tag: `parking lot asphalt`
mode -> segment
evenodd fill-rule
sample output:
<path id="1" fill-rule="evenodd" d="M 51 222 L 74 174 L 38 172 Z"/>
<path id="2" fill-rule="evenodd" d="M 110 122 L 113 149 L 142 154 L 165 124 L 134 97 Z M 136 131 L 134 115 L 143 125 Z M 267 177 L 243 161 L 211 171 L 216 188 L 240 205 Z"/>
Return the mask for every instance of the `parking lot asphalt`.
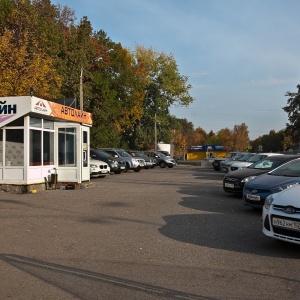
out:
<path id="1" fill-rule="evenodd" d="M 88 189 L 39 191 L 35 194 L 0 193 L 0 299 L 298 299 L 300 290 L 299 246 L 268 239 L 261 232 L 261 212 L 242 206 L 240 198 L 228 195 L 222 191 L 223 173 L 217 172 L 208 166 L 189 166 L 181 165 L 171 169 L 158 168 L 117 175 L 113 174 L 104 178 L 92 179 L 93 185 Z"/>

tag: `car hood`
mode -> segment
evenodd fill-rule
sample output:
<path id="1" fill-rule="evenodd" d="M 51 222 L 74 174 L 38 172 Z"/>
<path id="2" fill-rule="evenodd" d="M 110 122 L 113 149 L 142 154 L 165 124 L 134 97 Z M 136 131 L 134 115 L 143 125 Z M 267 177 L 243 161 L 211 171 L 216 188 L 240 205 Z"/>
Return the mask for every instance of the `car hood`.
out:
<path id="1" fill-rule="evenodd" d="M 267 174 L 263 174 L 251 180 L 247 185 L 249 188 L 249 186 L 254 187 L 275 187 L 282 184 L 286 184 L 294 182 L 300 182 L 300 177 L 294 177 L 278 176 Z"/>
<path id="2" fill-rule="evenodd" d="M 103 161 L 100 160 L 90 159 L 90 164 L 101 165 L 107 165 L 107 163 Z"/>
<path id="3" fill-rule="evenodd" d="M 250 162 L 252 163 L 246 162 L 236 162 L 231 165 L 233 168 L 233 166 L 236 167 L 246 167 L 251 165 L 252 164 L 254 163 Z"/>
<path id="4" fill-rule="evenodd" d="M 299 196 L 300 192 L 300 184 L 297 184 L 287 189 L 275 194 L 273 194 L 274 201 L 273 199 L 272 205 L 289 205 L 297 207 L 300 207 L 300 200 Z"/>
<path id="5" fill-rule="evenodd" d="M 236 161 L 232 160 L 228 161 L 226 161 L 221 163 L 222 166 L 231 166 L 233 164 L 238 163 Z"/>
<path id="6" fill-rule="evenodd" d="M 237 170 L 231 172 L 224 176 L 228 177 L 232 177 L 236 178 L 241 179 L 251 176 L 258 176 L 266 173 L 270 171 L 270 169 L 254 169 L 245 168 Z"/>

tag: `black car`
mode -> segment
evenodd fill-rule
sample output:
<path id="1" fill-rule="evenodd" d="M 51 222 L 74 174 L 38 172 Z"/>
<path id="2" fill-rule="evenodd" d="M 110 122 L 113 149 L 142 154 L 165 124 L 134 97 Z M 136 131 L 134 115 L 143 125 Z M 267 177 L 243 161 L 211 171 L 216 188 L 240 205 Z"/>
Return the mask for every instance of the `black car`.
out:
<path id="1" fill-rule="evenodd" d="M 236 152 L 231 152 L 227 153 L 224 157 L 220 158 L 215 158 L 212 163 L 212 165 L 214 169 L 214 170 L 219 171 L 220 171 L 221 167 L 221 162 L 225 161 L 230 159 L 238 153 Z"/>
<path id="2" fill-rule="evenodd" d="M 90 157 L 94 159 L 100 160 L 105 162 L 109 165 L 110 169 L 110 171 L 116 174 L 119 174 L 126 169 L 126 165 L 125 161 L 119 158 L 113 157 L 104 151 L 96 149 L 91 149 L 90 152 Z"/>
<path id="3" fill-rule="evenodd" d="M 300 157 L 300 156 L 296 155 L 275 155 L 273 156 L 269 156 L 245 168 L 233 171 L 225 175 L 223 181 L 223 190 L 226 192 L 243 196 L 243 190 L 245 183 L 257 176 L 261 175 L 268 172 L 289 161 Z"/>

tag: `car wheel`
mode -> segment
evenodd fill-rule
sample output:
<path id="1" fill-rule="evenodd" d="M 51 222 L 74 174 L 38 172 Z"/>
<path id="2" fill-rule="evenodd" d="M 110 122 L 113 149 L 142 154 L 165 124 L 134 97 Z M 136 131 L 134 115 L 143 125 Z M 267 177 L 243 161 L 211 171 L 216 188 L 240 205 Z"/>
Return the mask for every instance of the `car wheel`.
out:
<path id="1" fill-rule="evenodd" d="M 141 167 L 137 167 L 139 168 L 134 169 L 134 172 L 139 172 L 141 169 Z"/>
<path id="2" fill-rule="evenodd" d="M 166 166 L 166 164 L 163 160 L 161 163 L 160 161 L 160 166 L 161 168 L 165 168 Z"/>
<path id="3" fill-rule="evenodd" d="M 121 174 L 121 170 L 117 170 L 119 171 L 114 171 L 115 174 Z"/>
<path id="4" fill-rule="evenodd" d="M 172 168 L 174 167 L 171 165 L 167 167 Z"/>
<path id="5" fill-rule="evenodd" d="M 123 171 L 124 173 L 128 172 L 129 168 L 129 164 L 127 162 L 125 168 Z"/>

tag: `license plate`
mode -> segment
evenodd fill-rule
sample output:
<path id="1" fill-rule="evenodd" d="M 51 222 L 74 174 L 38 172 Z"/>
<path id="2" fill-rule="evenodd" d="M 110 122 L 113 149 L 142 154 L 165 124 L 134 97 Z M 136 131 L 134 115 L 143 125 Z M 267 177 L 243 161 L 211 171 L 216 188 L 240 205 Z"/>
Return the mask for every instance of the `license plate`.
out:
<path id="1" fill-rule="evenodd" d="M 125 169 L 125 166 L 121 166 L 120 169 Z"/>
<path id="2" fill-rule="evenodd" d="M 246 199 L 253 201 L 260 201 L 260 196 L 258 195 L 246 194 Z"/>
<path id="3" fill-rule="evenodd" d="M 300 231 L 300 222 L 296 221 L 283 219 L 275 217 L 273 217 L 272 222 L 273 226 L 281 227 L 290 229 Z"/>
<path id="4" fill-rule="evenodd" d="M 234 188 L 234 184 L 229 183 L 225 183 L 225 187 L 230 188 Z"/>

